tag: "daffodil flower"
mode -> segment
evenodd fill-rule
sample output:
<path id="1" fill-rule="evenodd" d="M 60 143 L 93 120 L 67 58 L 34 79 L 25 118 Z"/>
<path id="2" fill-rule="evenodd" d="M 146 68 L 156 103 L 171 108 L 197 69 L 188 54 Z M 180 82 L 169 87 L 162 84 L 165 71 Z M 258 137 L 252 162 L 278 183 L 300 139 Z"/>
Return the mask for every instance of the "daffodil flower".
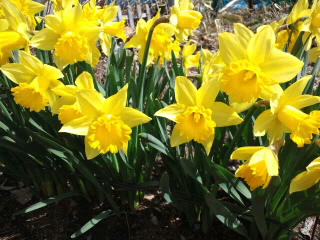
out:
<path id="1" fill-rule="evenodd" d="M 292 179 L 289 190 L 290 194 L 297 192 L 306 190 L 310 188 L 316 184 L 320 181 L 320 157 L 319 157 L 314 160 L 307 166 L 306 171 L 302 172 Z"/>
<path id="2" fill-rule="evenodd" d="M 44 110 L 46 106 L 52 105 L 56 99 L 56 95 L 50 90 L 53 88 L 63 84 L 58 79 L 63 77 L 62 72 L 54 67 L 44 64 L 37 58 L 23 51 L 19 51 L 19 57 L 20 63 L 10 63 L 2 66 L 1 69 L 4 74 L 12 81 L 18 84 L 18 86 L 11 89 L 16 103 L 28 108 L 32 111 L 37 111 Z"/>
<path id="3" fill-rule="evenodd" d="M 305 143 L 310 145 L 313 134 L 319 134 L 320 122 L 320 111 L 313 111 L 309 114 L 304 113 L 300 109 L 320 102 L 320 97 L 305 94 L 303 95 L 303 91 L 311 76 L 306 76 L 301 79 L 290 86 L 283 92 L 282 89 L 278 89 L 278 94 L 272 98 L 270 103 L 271 109 L 265 111 L 258 116 L 254 125 L 254 132 L 255 136 L 262 136 L 268 133 L 271 144 L 272 143 L 282 138 L 284 133 L 291 133 L 290 137 L 299 147 L 303 147 Z"/>
<path id="4" fill-rule="evenodd" d="M 303 27 L 303 23 L 302 18 L 305 17 L 309 17 L 311 12 L 312 11 L 308 8 L 309 4 L 308 0 L 299 0 L 294 6 L 286 20 L 286 24 L 291 25 L 290 29 L 285 29 L 278 32 L 278 34 L 276 42 L 276 47 L 282 50 L 283 50 L 286 44 L 289 44 L 289 48 L 288 49 L 290 53 L 293 48 L 295 44 L 295 43 L 299 36 L 300 32 L 301 32 Z M 303 39 L 306 40 L 306 39 L 309 34 L 305 33 Z M 285 22 L 281 20 L 281 25 Z M 275 32 L 279 29 L 274 29 L 276 30 Z M 289 39 L 291 41 L 288 43 Z"/>
<path id="5" fill-rule="evenodd" d="M 255 34 L 242 28 L 242 34 L 223 33 L 219 35 L 220 49 L 220 53 L 225 69 L 221 79 L 221 89 L 229 95 L 232 101 L 252 105 L 257 98 L 270 99 L 270 92 L 274 92 L 273 88 L 280 83 L 286 82 L 292 79 L 301 69 L 304 63 L 293 56 L 278 49 L 274 46 L 275 42 L 275 36 L 271 26 L 264 26 L 260 31 Z"/>
<path id="6" fill-rule="evenodd" d="M 193 140 L 203 145 L 208 155 L 213 144 L 215 133 L 215 127 L 222 127 L 240 124 L 243 120 L 231 107 L 221 102 L 213 102 L 219 91 L 219 83 L 217 78 L 216 78 L 205 83 L 197 90 L 193 83 L 185 77 L 180 76 L 176 78 L 175 95 L 177 103 L 168 106 L 156 112 L 155 116 L 164 117 L 176 122 L 170 139 L 172 148 L 179 145 Z"/>
<path id="7" fill-rule="evenodd" d="M 83 116 L 80 111 L 79 105 L 76 100 L 76 92 L 83 90 L 90 90 L 95 92 L 94 83 L 91 74 L 87 72 L 84 72 L 79 75 L 75 81 L 75 85 L 61 85 L 52 89 L 52 92 L 59 97 L 54 103 L 51 107 L 51 112 L 58 115 L 59 120 L 63 125 L 74 119 Z"/>
<path id="8" fill-rule="evenodd" d="M 236 177 L 243 178 L 247 183 L 250 187 L 251 192 L 252 191 L 259 187 L 266 188 L 269 184 L 272 176 L 278 176 L 279 172 L 279 162 L 277 157 L 273 151 L 268 147 L 242 147 L 235 150 L 231 155 L 231 159 L 236 160 L 245 160 L 246 162 L 242 165 L 238 169 L 235 174 Z"/>
<path id="9" fill-rule="evenodd" d="M 148 58 L 147 65 L 156 62 L 160 57 L 160 62 L 163 62 L 164 59 L 169 60 L 171 59 L 171 51 L 177 47 L 172 37 L 174 34 L 175 28 L 171 24 L 165 23 L 159 23 L 154 29 L 151 41 Z M 158 14 L 150 20 L 146 22 L 143 18 L 139 20 L 136 28 L 136 34 L 125 44 L 125 48 L 138 48 L 139 50 L 138 58 L 140 63 L 142 63 L 146 46 L 148 35 L 156 20 L 160 19 L 160 11 Z"/>
<path id="10" fill-rule="evenodd" d="M 19 11 L 21 11 L 24 16 L 25 16 L 27 20 L 27 24 L 33 29 L 35 28 L 36 24 L 35 18 L 35 14 L 39 13 L 40 12 L 45 9 L 45 5 L 42 4 L 35 1 L 29 0 L 10 0 L 10 1 L 13 6 L 13 8 L 15 8 Z M 0 5 L 0 11 L 2 10 L 1 3 Z M 8 11 L 17 11 L 12 9 Z"/>
<path id="11" fill-rule="evenodd" d="M 76 100 L 79 106 L 81 117 L 76 117 L 63 125 L 59 132 L 65 132 L 77 135 L 85 136 L 85 150 L 87 158 L 91 159 L 100 154 L 104 154 L 108 152 L 115 153 L 121 150 L 125 153 L 127 152 L 128 142 L 131 138 L 130 135 L 132 131 L 131 128 L 150 121 L 149 117 L 135 109 L 125 106 L 127 101 L 127 93 L 128 85 L 125 85 L 118 93 L 106 99 L 98 92 L 90 90 L 81 90 L 76 93 Z"/>
<path id="12" fill-rule="evenodd" d="M 201 22 L 202 16 L 200 12 L 193 10 L 194 6 L 190 0 L 177 0 L 175 4 L 171 9 L 170 23 L 176 27 L 175 35 L 180 42 L 184 42 L 188 37 L 190 35 L 198 28 Z"/>
<path id="13" fill-rule="evenodd" d="M 72 8 L 72 5 L 67 6 L 62 10 L 55 13 L 55 15 L 47 15 L 45 18 L 46 27 L 38 32 L 31 40 L 31 45 L 42 50 L 54 50 L 54 57 L 56 65 L 61 69 L 62 69 L 69 64 L 73 64 L 79 61 L 85 61 L 94 66 L 96 65 L 100 57 L 100 53 L 96 45 L 101 29 L 97 26 L 86 19 L 83 14 L 82 5 L 78 4 Z"/>

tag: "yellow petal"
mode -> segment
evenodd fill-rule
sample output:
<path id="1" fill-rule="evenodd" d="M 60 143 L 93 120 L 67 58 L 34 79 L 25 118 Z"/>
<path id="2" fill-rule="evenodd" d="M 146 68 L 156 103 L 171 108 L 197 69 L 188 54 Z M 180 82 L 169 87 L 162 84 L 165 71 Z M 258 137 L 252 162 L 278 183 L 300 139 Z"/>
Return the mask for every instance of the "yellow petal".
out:
<path id="1" fill-rule="evenodd" d="M 2 72 L 12 81 L 16 83 L 29 83 L 33 80 L 35 76 L 32 70 L 28 69 L 25 68 L 25 67 L 18 63 L 9 63 L 11 64 L 6 64 L 1 67 Z"/>
<path id="2" fill-rule="evenodd" d="M 225 64 L 226 64 L 246 58 L 246 52 L 245 48 L 241 45 L 240 40 L 238 36 L 234 34 L 225 32 L 219 35 L 219 39 L 220 49 L 219 49 L 221 57 L 223 60 Z"/>
<path id="3" fill-rule="evenodd" d="M 53 50 L 57 41 L 59 37 L 60 36 L 51 30 L 46 28 L 45 28 L 41 30 L 35 35 L 33 37 L 31 40 L 31 46 L 44 50 Z"/>
<path id="4" fill-rule="evenodd" d="M 242 147 L 237 149 L 232 153 L 230 158 L 233 160 L 249 160 L 254 153 L 261 150 L 265 148 L 266 147 Z"/>
<path id="5" fill-rule="evenodd" d="M 310 171 L 316 170 L 320 170 L 320 157 L 318 157 L 312 161 L 307 167 L 307 170 Z"/>
<path id="6" fill-rule="evenodd" d="M 127 99 L 127 94 L 128 84 L 127 84 L 115 94 L 106 99 L 106 100 L 103 107 L 104 112 L 111 114 L 118 115 L 126 105 Z"/>
<path id="7" fill-rule="evenodd" d="M 155 116 L 164 117 L 172 121 L 176 121 L 176 117 L 184 112 L 186 108 L 183 104 L 172 104 L 164 108 L 159 110 L 154 114 Z"/>
<path id="8" fill-rule="evenodd" d="M 77 78 L 75 82 L 76 84 L 79 88 L 80 89 L 89 89 L 93 90 L 95 89 L 94 86 L 93 79 L 91 74 L 87 72 L 82 72 Z"/>
<path id="9" fill-rule="evenodd" d="M 311 95 L 301 95 L 291 100 L 290 103 L 291 106 L 297 108 L 297 109 L 301 109 L 305 107 L 307 107 L 315 104 L 320 103 L 320 97 Z"/>
<path id="10" fill-rule="evenodd" d="M 188 142 L 188 140 L 184 138 L 176 126 L 173 129 L 172 134 L 170 140 L 171 147 L 175 147 L 187 142 Z"/>
<path id="11" fill-rule="evenodd" d="M 273 84 L 275 85 L 271 85 L 267 86 L 268 85 L 263 86 L 260 94 L 260 98 L 267 100 L 270 100 L 271 98 L 275 98 L 283 93 L 283 91 L 280 85 L 278 84 Z"/>
<path id="12" fill-rule="evenodd" d="M 271 52 L 267 57 L 266 61 L 260 65 L 261 70 L 264 74 L 272 79 L 273 83 L 274 84 L 278 83 L 282 83 L 290 80 L 296 76 L 301 70 L 303 66 L 303 62 L 288 53 L 283 52 L 280 50 L 274 48 Z"/>
<path id="13" fill-rule="evenodd" d="M 28 68 L 33 71 L 35 75 L 39 74 L 41 71 L 44 65 L 39 59 L 24 51 L 19 51 L 19 58 L 20 62 L 23 66 Z M 62 76 L 63 78 L 63 75 Z"/>
<path id="14" fill-rule="evenodd" d="M 256 99 L 252 99 L 251 101 L 247 102 L 237 102 L 233 101 L 231 97 L 229 97 L 230 102 L 230 106 L 235 110 L 235 112 L 239 113 L 244 111 L 248 109 L 252 106 L 253 106 L 256 101 Z"/>
<path id="15" fill-rule="evenodd" d="M 249 59 L 252 62 L 257 64 L 264 63 L 270 52 L 273 47 L 274 49 L 275 37 L 274 32 L 272 28 L 270 26 L 266 26 L 265 28 L 253 36 L 250 40 L 248 44 L 247 50 Z M 256 50 L 259 49 L 259 51 Z"/>
<path id="16" fill-rule="evenodd" d="M 257 136 L 264 136 L 270 127 L 273 123 L 276 118 L 276 116 L 270 111 L 272 110 L 266 110 L 258 116 L 254 124 L 254 135 Z"/>
<path id="17" fill-rule="evenodd" d="M 308 75 L 304 77 L 297 81 L 286 89 L 283 93 L 280 98 L 281 103 L 286 103 L 290 102 L 290 100 L 294 99 L 298 96 L 302 94 L 308 82 L 312 76 L 310 75 Z"/>
<path id="18" fill-rule="evenodd" d="M 236 35 L 238 35 L 241 43 L 244 48 L 247 48 L 248 44 L 250 40 L 254 35 L 254 33 L 248 28 L 244 25 L 240 23 L 235 23 L 234 26 L 234 30 Z"/>
<path id="19" fill-rule="evenodd" d="M 207 156 L 208 155 L 209 155 L 211 149 L 213 144 L 215 135 L 210 136 L 204 143 L 201 144 L 204 146 Z"/>
<path id="20" fill-rule="evenodd" d="M 235 125 L 240 124 L 243 120 L 234 110 L 234 109 L 224 103 L 220 102 L 214 102 L 212 106 L 211 105 L 212 113 L 212 118 L 216 124 L 217 127 L 221 127 Z"/>
<path id="21" fill-rule="evenodd" d="M 85 137 L 85 153 L 88 160 L 90 160 L 94 158 L 100 154 L 100 153 L 97 149 L 91 148 L 88 142 L 87 137 Z"/>
<path id="22" fill-rule="evenodd" d="M 76 93 L 76 98 L 79 105 L 80 112 L 85 115 L 90 116 L 96 116 L 100 114 L 101 112 L 104 100 L 102 94 L 95 91 L 89 90 L 81 90 Z"/>
<path id="23" fill-rule="evenodd" d="M 120 117 L 121 120 L 127 125 L 131 128 L 132 128 L 141 124 L 147 123 L 148 122 L 152 119 L 143 113 L 135 109 L 128 107 L 124 107 L 121 112 Z"/>
<path id="24" fill-rule="evenodd" d="M 198 106 L 203 106 L 206 108 L 210 108 L 212 105 L 215 99 L 218 94 L 220 89 L 220 85 L 219 76 L 216 75 L 211 79 L 202 84 L 202 85 L 199 89 L 196 94 L 196 101 Z"/>
<path id="25" fill-rule="evenodd" d="M 61 132 L 65 132 L 77 135 L 79 135 L 83 136 L 87 135 L 89 128 L 90 125 L 95 118 L 86 116 L 84 116 L 70 121 L 66 124 L 62 126 L 62 128 L 58 131 Z"/>
<path id="26" fill-rule="evenodd" d="M 301 173 L 295 177 L 293 179 L 291 182 L 289 191 L 290 193 L 291 194 L 295 192 L 303 191 L 308 189 L 315 185 L 320 179 L 320 172 L 319 170 L 317 171 L 309 171 L 311 172 L 306 171 Z"/>
<path id="27" fill-rule="evenodd" d="M 197 90 L 195 86 L 190 80 L 185 77 L 181 76 L 177 77 L 176 76 L 176 81 L 175 94 L 176 100 L 178 104 L 183 104 L 187 106 L 195 106 L 196 104 L 196 100 Z"/>

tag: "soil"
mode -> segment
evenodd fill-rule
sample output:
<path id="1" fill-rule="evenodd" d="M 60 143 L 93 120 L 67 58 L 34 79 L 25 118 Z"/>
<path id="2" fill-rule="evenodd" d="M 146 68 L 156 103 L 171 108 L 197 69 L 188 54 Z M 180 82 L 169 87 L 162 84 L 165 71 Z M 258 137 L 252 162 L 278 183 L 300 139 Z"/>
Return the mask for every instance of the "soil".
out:
<path id="1" fill-rule="evenodd" d="M 237 240 L 242 240 L 243 238 L 235 234 L 218 221 L 214 223 L 212 228 L 208 234 L 204 235 L 201 231 L 200 224 L 189 225 L 174 207 L 165 202 L 159 191 L 155 191 L 154 194 L 147 194 L 144 199 L 135 212 L 124 211 L 118 216 L 114 215 L 102 221 L 89 231 L 78 238 L 80 240 L 143 240 L 148 239 L 157 240 L 161 240 L 165 239 L 170 240 L 226 240 L 230 239 Z M 92 218 L 108 208 L 107 205 L 96 202 L 89 202 L 81 198 L 76 198 L 66 199 L 35 211 L 14 217 L 12 215 L 16 212 L 24 208 L 44 199 L 35 196 L 26 200 L 20 199 L 10 190 L 0 190 L 0 240 L 61 240 L 70 239 L 70 236 Z M 23 196 L 26 196 L 26 192 L 23 187 Z M 2 183 L 5 176 L 0 177 Z"/>

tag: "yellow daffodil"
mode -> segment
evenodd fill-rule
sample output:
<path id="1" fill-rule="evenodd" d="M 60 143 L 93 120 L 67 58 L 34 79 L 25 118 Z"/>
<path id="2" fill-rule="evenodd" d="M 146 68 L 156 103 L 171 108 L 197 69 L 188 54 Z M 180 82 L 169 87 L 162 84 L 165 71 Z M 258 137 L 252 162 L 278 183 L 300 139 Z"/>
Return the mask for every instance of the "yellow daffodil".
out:
<path id="1" fill-rule="evenodd" d="M 197 45 L 195 44 L 191 44 L 191 41 L 188 41 L 184 47 L 182 51 L 182 53 L 184 60 L 184 68 L 187 73 L 188 71 L 188 69 L 192 67 L 197 67 L 199 66 L 200 58 L 200 52 L 196 52 L 198 53 L 194 55 L 192 54 L 196 51 Z"/>
<path id="2" fill-rule="evenodd" d="M 35 1 L 29 0 L 10 0 L 10 4 L 11 2 L 13 6 L 12 7 L 22 12 L 22 14 L 26 17 L 27 21 L 27 23 L 33 30 L 36 25 L 35 16 L 35 15 L 45 9 L 45 5 L 42 4 Z M 2 12 L 2 14 L 0 14 L 0 18 L 6 18 L 5 14 L 0 3 L 0 12 Z"/>
<path id="3" fill-rule="evenodd" d="M 54 57 L 56 65 L 61 69 L 69 64 L 73 64 L 79 61 L 85 61 L 94 66 L 96 65 L 100 57 L 100 53 L 96 45 L 101 29 L 94 24 L 90 23 L 82 14 L 82 8 L 80 4 L 73 7 L 71 5 L 58 12 L 54 15 L 47 15 L 45 19 L 46 27 L 38 32 L 31 40 L 31 45 L 42 50 L 54 50 Z"/>
<path id="4" fill-rule="evenodd" d="M 20 63 L 10 63 L 2 66 L 1 69 L 4 74 L 12 81 L 18 84 L 18 86 L 11 89 L 16 103 L 28 108 L 32 111 L 37 111 L 44 110 L 47 105 L 52 105 L 56 98 L 55 94 L 50 90 L 53 88 L 61 84 L 62 84 L 58 79 L 63 77 L 61 71 L 51 66 L 44 64 L 37 58 L 23 51 L 20 51 L 19 56 Z"/>
<path id="5" fill-rule="evenodd" d="M 309 114 L 304 113 L 300 109 L 320 102 L 320 97 L 305 94 L 303 95 L 303 91 L 311 76 L 306 76 L 293 84 L 284 91 L 282 89 L 278 89 L 278 94 L 272 98 L 270 103 L 271 109 L 265 111 L 258 116 L 254 125 L 254 132 L 255 136 L 262 136 L 268 133 L 271 144 L 272 143 L 282 138 L 284 133 L 291 133 L 290 137 L 300 148 L 306 144 L 310 144 L 313 134 L 319 134 L 320 120 L 320 111 L 313 111 Z"/>
<path id="6" fill-rule="evenodd" d="M 229 95 L 232 101 L 242 103 L 248 103 L 252 105 L 257 98 L 268 99 L 275 85 L 291 80 L 302 69 L 303 62 L 293 56 L 274 47 L 275 41 L 275 36 L 271 26 L 264 26 L 260 31 L 255 34 L 251 33 L 240 26 L 245 33 L 238 33 L 234 34 L 230 33 L 223 33 L 219 35 L 220 47 L 220 54 L 224 64 L 226 66 L 221 79 L 221 89 Z"/>
<path id="7" fill-rule="evenodd" d="M 190 35 L 198 28 L 201 22 L 202 16 L 200 12 L 193 10 L 194 6 L 190 0 L 176 0 L 175 5 L 171 8 L 171 12 L 170 23 L 176 27 L 175 35 L 180 42 L 184 42 L 188 37 Z"/>
<path id="8" fill-rule="evenodd" d="M 238 169 L 235 174 L 236 177 L 243 178 L 247 183 L 250 187 L 251 192 L 252 191 L 259 187 L 266 188 L 269 184 L 272 176 L 278 176 L 279 172 L 279 162 L 277 157 L 271 149 L 267 147 L 242 147 L 235 150 L 231 155 L 231 159 L 236 160 L 245 160 L 246 162 L 242 165 Z"/>
<path id="9" fill-rule="evenodd" d="M 171 59 L 171 50 L 176 47 L 176 45 L 173 40 L 172 36 L 174 35 L 175 28 L 171 24 L 165 23 L 161 23 L 155 26 L 150 46 L 147 65 L 154 63 L 160 58 L 160 61 L 163 61 L 164 59 L 169 60 Z M 142 63 L 146 45 L 147 41 L 148 35 L 156 20 L 160 18 L 160 11 L 158 14 L 150 20 L 146 22 L 143 18 L 139 20 L 136 28 L 136 34 L 126 43 L 125 48 L 136 48 L 140 49 L 138 56 L 139 62 Z"/>
<path id="10" fill-rule="evenodd" d="M 309 44 L 311 47 L 312 39 L 315 38 L 318 45 L 320 45 L 320 1 L 317 1 L 315 0 L 313 3 L 310 16 L 303 22 L 302 30 L 311 34 L 311 36 L 309 39 Z"/>
<path id="11" fill-rule="evenodd" d="M 177 103 L 168 106 L 156 112 L 155 116 L 165 117 L 177 123 L 176 124 L 171 135 L 171 146 L 174 147 L 193 140 L 203 145 L 207 154 L 209 154 L 215 135 L 215 127 L 222 127 L 240 124 L 243 120 L 239 116 L 232 108 L 221 102 L 213 102 L 219 91 L 219 85 L 218 78 L 205 83 L 197 90 L 193 83 L 185 77 L 176 77 L 175 95 Z"/>
<path id="12" fill-rule="evenodd" d="M 144 123 L 148 122 L 152 119 L 140 112 L 132 108 L 126 106 L 128 85 L 125 85 L 118 93 L 106 99 L 101 95 L 103 94 L 90 90 L 81 90 L 76 93 L 76 100 L 79 106 L 81 117 L 77 117 L 69 121 L 61 128 L 60 132 L 66 132 L 77 135 L 85 136 L 85 150 L 87 158 L 91 159 L 100 154 L 104 154 L 108 152 L 116 153 L 120 150 L 127 152 L 128 142 L 131 138 L 130 135 L 132 131 L 131 128 Z"/>
<path id="13" fill-rule="evenodd" d="M 293 47 L 294 47 L 295 43 L 298 38 L 300 33 L 303 29 L 302 30 L 303 26 L 304 18 L 310 16 L 311 10 L 308 8 L 309 4 L 308 0 L 299 0 L 294 6 L 291 11 L 287 19 L 286 20 L 286 24 L 290 25 L 290 28 L 284 29 L 278 32 L 278 34 L 276 42 L 276 47 L 277 47 L 282 50 L 284 49 L 286 44 L 290 44 L 288 49 L 290 53 Z M 304 38 L 306 41 L 307 34 L 305 34 Z M 288 43 L 289 39 L 291 41 Z"/>
<path id="14" fill-rule="evenodd" d="M 0 19 L 0 66 L 4 64 L 9 62 L 9 58 L 12 57 L 12 51 L 24 48 L 28 51 L 29 33 L 28 33 L 31 29 L 28 24 L 26 17 L 22 13 L 13 3 L 6 0 L 0 1 L 0 6 L 4 16 L 5 16 L 5 19 Z"/>
<path id="15" fill-rule="evenodd" d="M 295 177 L 292 179 L 289 190 L 290 194 L 297 192 L 306 190 L 310 188 L 316 184 L 320 181 L 320 157 L 319 157 L 314 160 L 307 166 L 307 170 L 299 174 Z"/>
<path id="16" fill-rule="evenodd" d="M 83 90 L 87 90 L 96 91 L 94 87 L 93 79 L 90 73 L 84 72 L 79 75 L 75 81 L 75 85 L 61 85 L 52 89 L 52 92 L 59 97 L 55 102 L 51 108 L 51 112 L 54 114 L 59 114 L 58 117 L 62 124 L 65 124 L 75 118 L 78 118 L 82 116 L 81 111 L 80 113 L 79 105 L 76 100 L 76 92 Z"/>
<path id="17" fill-rule="evenodd" d="M 103 8 L 100 19 L 102 29 L 103 29 L 99 36 L 100 38 L 101 47 L 104 53 L 108 56 L 110 56 L 110 51 L 112 43 L 112 36 L 116 36 L 126 42 L 125 20 L 124 20 L 120 22 L 115 22 L 114 20 L 116 17 L 119 10 L 119 6 L 113 5 L 114 4 L 106 6 Z"/>

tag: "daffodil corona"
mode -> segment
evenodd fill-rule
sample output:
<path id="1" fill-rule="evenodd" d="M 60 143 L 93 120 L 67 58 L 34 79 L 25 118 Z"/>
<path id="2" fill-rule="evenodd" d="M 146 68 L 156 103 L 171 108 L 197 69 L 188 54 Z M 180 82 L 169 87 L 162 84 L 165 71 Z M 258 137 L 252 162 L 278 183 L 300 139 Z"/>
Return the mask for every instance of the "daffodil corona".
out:
<path id="1" fill-rule="evenodd" d="M 125 153 L 127 152 L 128 142 L 131 138 L 131 128 L 144 123 L 148 122 L 152 119 L 140 112 L 132 108 L 126 106 L 128 85 L 125 85 L 118 93 L 106 99 L 103 97 L 101 93 L 88 89 L 83 89 L 76 92 L 76 101 L 79 106 L 79 115 L 76 114 L 72 115 L 74 119 L 68 119 L 59 132 L 67 132 L 72 134 L 85 136 L 85 150 L 87 158 L 91 159 L 100 154 L 104 154 L 108 152 L 115 153 L 121 150 Z"/>
<path id="2" fill-rule="evenodd" d="M 193 140 L 203 145 L 208 155 L 212 146 L 215 134 L 215 127 L 219 127 L 236 125 L 244 121 L 239 116 L 232 108 L 221 102 L 213 102 L 219 91 L 219 86 L 218 77 L 205 83 L 197 90 L 193 83 L 185 77 L 177 77 L 176 80 L 175 94 L 177 103 L 168 106 L 156 112 L 155 116 L 165 117 L 177 123 L 176 124 L 172 132 L 171 141 L 171 146 L 174 147 Z"/>

